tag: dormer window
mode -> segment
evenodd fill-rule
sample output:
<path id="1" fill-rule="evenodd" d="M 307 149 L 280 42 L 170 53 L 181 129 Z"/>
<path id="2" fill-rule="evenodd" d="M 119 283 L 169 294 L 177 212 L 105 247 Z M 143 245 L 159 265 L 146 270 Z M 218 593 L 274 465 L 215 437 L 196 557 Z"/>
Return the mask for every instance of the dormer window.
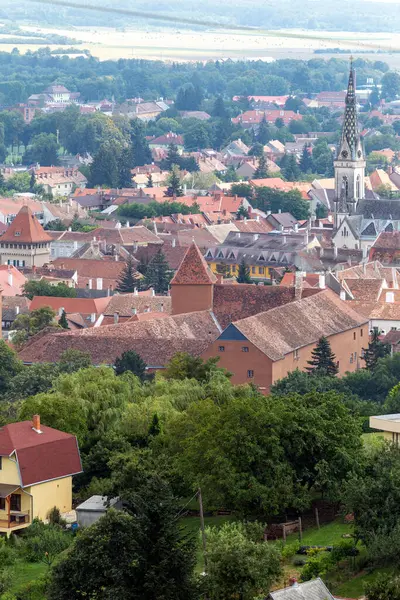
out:
<path id="1" fill-rule="evenodd" d="M 265 261 L 265 259 L 263 255 L 261 254 L 258 259 L 260 261 Z"/>
<path id="2" fill-rule="evenodd" d="M 230 253 L 228 258 L 230 259 L 234 259 L 236 258 L 234 252 L 232 252 Z"/>
<path id="3" fill-rule="evenodd" d="M 224 258 L 224 255 L 222 251 L 219 251 L 217 257 L 218 258 Z"/>
<path id="4" fill-rule="evenodd" d="M 206 257 L 211 258 L 213 258 L 213 255 L 211 250 L 210 250 L 206 253 Z"/>
<path id="5" fill-rule="evenodd" d="M 21 232 L 19 231 L 15 231 L 14 235 L 18 237 L 19 236 L 21 235 Z"/>

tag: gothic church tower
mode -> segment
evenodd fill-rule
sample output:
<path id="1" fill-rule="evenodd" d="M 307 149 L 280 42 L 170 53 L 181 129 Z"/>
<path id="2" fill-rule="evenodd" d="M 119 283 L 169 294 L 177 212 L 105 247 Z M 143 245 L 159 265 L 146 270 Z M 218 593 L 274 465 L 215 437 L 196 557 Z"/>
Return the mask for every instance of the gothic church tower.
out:
<path id="1" fill-rule="evenodd" d="M 339 143 L 337 158 L 334 162 L 335 176 L 336 207 L 335 212 L 335 225 L 337 229 L 345 216 L 353 214 L 356 210 L 358 201 L 364 198 L 365 194 L 365 170 L 366 164 L 363 147 L 358 127 L 357 104 L 355 89 L 355 73 L 351 62 L 350 72 L 347 92 L 345 102 L 345 109 L 344 120 L 340 144 Z"/>

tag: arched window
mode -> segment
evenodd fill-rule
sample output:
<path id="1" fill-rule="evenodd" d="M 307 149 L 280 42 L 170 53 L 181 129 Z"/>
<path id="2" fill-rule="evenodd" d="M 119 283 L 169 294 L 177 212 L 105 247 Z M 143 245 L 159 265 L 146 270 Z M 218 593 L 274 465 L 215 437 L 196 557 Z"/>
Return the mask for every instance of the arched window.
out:
<path id="1" fill-rule="evenodd" d="M 342 192 L 345 198 L 348 198 L 349 192 L 349 183 L 348 178 L 347 176 L 343 176 L 342 181 Z"/>
<path id="2" fill-rule="evenodd" d="M 361 179 L 360 175 L 358 175 L 356 181 L 356 198 L 359 199 L 361 198 Z"/>

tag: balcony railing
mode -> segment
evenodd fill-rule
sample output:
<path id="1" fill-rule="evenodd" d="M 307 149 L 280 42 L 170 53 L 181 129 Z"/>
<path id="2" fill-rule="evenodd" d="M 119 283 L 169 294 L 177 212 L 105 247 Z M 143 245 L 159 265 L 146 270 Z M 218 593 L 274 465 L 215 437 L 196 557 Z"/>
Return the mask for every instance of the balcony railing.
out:
<path id="1" fill-rule="evenodd" d="M 15 511 L 11 510 L 9 516 L 3 513 L 0 517 L 0 529 L 10 529 L 18 527 L 22 525 L 30 524 L 31 520 L 30 511 L 28 510 Z"/>

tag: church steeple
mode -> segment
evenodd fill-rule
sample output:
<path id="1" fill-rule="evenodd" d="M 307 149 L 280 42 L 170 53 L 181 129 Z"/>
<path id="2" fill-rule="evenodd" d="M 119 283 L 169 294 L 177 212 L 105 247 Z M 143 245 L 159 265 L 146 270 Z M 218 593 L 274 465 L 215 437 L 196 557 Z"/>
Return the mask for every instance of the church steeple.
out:
<path id="1" fill-rule="evenodd" d="M 365 168 L 366 164 L 365 160 L 363 147 L 358 125 L 358 121 L 356 91 L 356 78 L 352 60 L 351 58 L 349 78 L 345 102 L 345 109 L 342 133 L 336 160 L 334 161 L 335 173 L 336 211 L 336 226 L 339 226 L 345 215 L 351 214 L 355 212 L 357 207 L 358 201 L 365 197 Z"/>
<path id="2" fill-rule="evenodd" d="M 345 110 L 343 127 L 341 141 L 341 145 L 340 149 L 343 157 L 355 160 L 362 157 L 359 152 L 363 153 L 362 145 L 360 141 L 360 137 L 358 123 L 357 107 L 355 81 L 355 74 L 352 59 L 351 60 L 347 92 L 345 102 Z M 349 154 L 342 154 L 348 150 Z"/>

